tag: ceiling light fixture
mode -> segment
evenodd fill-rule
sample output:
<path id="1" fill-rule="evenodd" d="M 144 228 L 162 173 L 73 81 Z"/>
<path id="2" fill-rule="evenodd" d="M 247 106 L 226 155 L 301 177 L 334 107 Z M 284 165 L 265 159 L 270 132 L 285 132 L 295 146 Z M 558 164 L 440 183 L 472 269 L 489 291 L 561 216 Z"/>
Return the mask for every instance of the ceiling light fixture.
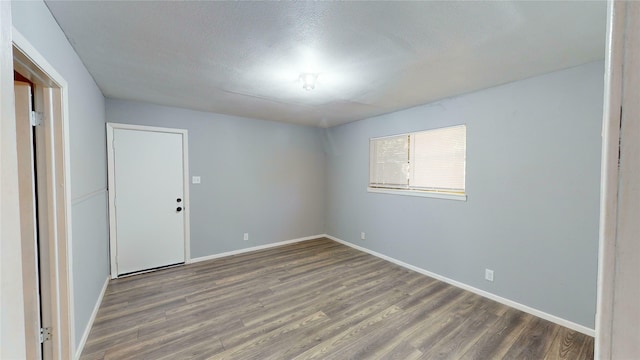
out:
<path id="1" fill-rule="evenodd" d="M 302 84 L 303 89 L 309 91 L 314 89 L 317 81 L 318 75 L 317 73 L 302 73 L 299 78 L 303 85 Z"/>

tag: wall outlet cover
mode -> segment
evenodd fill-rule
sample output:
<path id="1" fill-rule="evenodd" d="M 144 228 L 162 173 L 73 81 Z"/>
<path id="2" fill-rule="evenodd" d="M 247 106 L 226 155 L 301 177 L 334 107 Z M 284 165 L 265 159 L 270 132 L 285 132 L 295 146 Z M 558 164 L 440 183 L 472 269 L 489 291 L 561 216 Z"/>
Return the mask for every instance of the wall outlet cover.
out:
<path id="1" fill-rule="evenodd" d="M 489 269 L 485 269 L 485 279 L 492 282 L 494 281 L 494 271 Z"/>

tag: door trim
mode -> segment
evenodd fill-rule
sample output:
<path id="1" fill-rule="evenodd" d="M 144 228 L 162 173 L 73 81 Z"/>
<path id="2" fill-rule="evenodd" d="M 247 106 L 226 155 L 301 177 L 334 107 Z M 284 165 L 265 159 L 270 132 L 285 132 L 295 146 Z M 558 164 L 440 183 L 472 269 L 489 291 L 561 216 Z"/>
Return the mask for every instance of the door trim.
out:
<path id="1" fill-rule="evenodd" d="M 189 194 L 189 174 L 188 151 L 188 131 L 185 129 L 179 129 L 137 125 L 114 123 L 110 122 L 106 124 L 107 130 L 107 148 L 108 170 L 109 219 L 110 235 L 109 234 L 110 244 L 111 276 L 112 280 L 118 278 L 117 257 L 117 238 L 115 208 L 115 192 L 109 190 L 115 188 L 115 179 L 113 175 L 115 170 L 114 156 L 113 151 L 113 134 L 115 129 L 131 130 L 155 132 L 169 133 L 182 135 L 183 171 L 183 190 L 184 204 L 188 205 L 184 207 L 184 253 L 185 263 L 190 263 L 190 208 L 191 206 Z"/>
<path id="2" fill-rule="evenodd" d="M 68 85 L 66 81 L 26 39 L 14 26 L 12 34 L 14 69 L 29 77 L 32 82 L 44 92 L 43 109 L 45 119 L 43 148 L 46 159 L 45 172 L 42 176 L 45 182 L 48 220 L 48 235 L 50 268 L 47 270 L 51 277 L 51 312 L 54 335 L 52 339 L 53 355 L 54 359 L 69 359 L 73 356 L 75 345 L 72 263 L 72 233 L 70 166 Z M 33 288 L 37 283 L 37 274 L 32 271 L 23 272 L 24 296 L 33 296 Z M 35 258 L 24 253 L 22 257 L 23 269 L 36 267 Z M 32 337 L 25 337 L 26 346 L 40 346 L 39 340 Z M 24 307 L 25 314 L 34 309 Z"/>
<path id="3" fill-rule="evenodd" d="M 595 359 L 634 359 L 640 357 L 640 348 L 636 339 L 640 336 L 640 320 L 637 316 L 640 268 L 638 264 L 640 245 L 637 240 L 640 229 L 637 219 L 640 215 L 640 180 L 640 108 L 637 101 L 640 90 L 640 4 L 632 1 L 609 1 L 607 13 L 607 44 L 605 62 L 605 79 L 600 211 L 600 228 L 596 322 Z"/>

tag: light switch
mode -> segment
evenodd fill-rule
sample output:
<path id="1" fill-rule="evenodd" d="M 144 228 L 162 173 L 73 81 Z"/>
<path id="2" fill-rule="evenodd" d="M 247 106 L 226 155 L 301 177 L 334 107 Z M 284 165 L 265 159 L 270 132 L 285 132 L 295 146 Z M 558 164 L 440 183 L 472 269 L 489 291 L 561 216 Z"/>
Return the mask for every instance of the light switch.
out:
<path id="1" fill-rule="evenodd" d="M 201 182 L 201 177 L 199 176 L 193 176 L 192 179 L 192 184 L 200 184 Z"/>

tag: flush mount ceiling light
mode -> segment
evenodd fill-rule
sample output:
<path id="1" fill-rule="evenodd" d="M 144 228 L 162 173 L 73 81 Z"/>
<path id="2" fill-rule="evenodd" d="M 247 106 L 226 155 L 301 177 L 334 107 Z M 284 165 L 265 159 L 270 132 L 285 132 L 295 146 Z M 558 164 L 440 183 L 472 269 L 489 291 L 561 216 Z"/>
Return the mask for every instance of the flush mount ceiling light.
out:
<path id="1" fill-rule="evenodd" d="M 303 85 L 302 86 L 305 90 L 309 91 L 315 88 L 316 82 L 317 82 L 318 74 L 316 73 L 302 73 L 299 78 Z"/>

